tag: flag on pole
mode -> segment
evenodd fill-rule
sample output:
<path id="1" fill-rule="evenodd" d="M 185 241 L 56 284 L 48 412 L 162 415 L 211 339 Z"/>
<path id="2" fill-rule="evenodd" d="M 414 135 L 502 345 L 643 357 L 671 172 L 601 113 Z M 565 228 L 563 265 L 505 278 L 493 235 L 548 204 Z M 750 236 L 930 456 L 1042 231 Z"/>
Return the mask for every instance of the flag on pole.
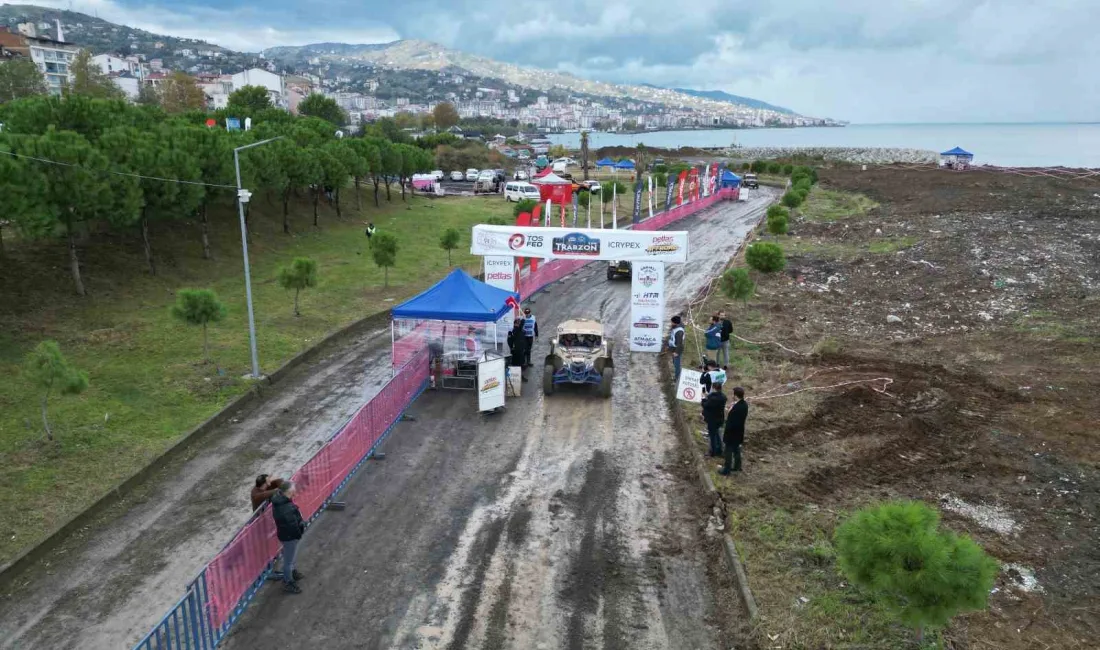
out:
<path id="1" fill-rule="evenodd" d="M 671 173 L 667 175 L 667 184 L 666 193 L 665 210 L 666 212 L 670 210 L 672 206 L 674 187 L 676 180 L 676 176 Z"/>
<path id="2" fill-rule="evenodd" d="M 654 187 L 653 178 L 651 174 L 647 176 L 648 194 L 648 214 L 649 218 L 653 218 L 654 204 L 654 200 L 653 193 Z"/>
<path id="3" fill-rule="evenodd" d="M 577 227 L 578 216 L 579 200 L 579 193 L 573 193 L 572 211 L 573 215 L 572 224 L 573 228 Z"/>
<path id="4" fill-rule="evenodd" d="M 640 175 L 635 182 L 634 193 L 634 200 L 632 218 L 632 223 L 638 224 L 641 219 L 641 209 L 643 185 Z"/>
<path id="5" fill-rule="evenodd" d="M 612 215 L 612 219 L 613 223 L 612 229 L 617 229 L 617 181 L 613 185 Z"/>
<path id="6" fill-rule="evenodd" d="M 601 186 L 600 199 L 600 205 L 599 226 L 600 230 L 604 228 L 604 203 L 602 187 Z"/>
<path id="7" fill-rule="evenodd" d="M 544 217 L 544 227 L 550 227 L 550 220 L 552 213 L 552 199 L 547 199 L 546 207 L 546 211 Z"/>
<path id="8" fill-rule="evenodd" d="M 591 217 L 592 197 L 590 191 L 586 209 L 587 215 L 587 228 L 591 229 Z"/>

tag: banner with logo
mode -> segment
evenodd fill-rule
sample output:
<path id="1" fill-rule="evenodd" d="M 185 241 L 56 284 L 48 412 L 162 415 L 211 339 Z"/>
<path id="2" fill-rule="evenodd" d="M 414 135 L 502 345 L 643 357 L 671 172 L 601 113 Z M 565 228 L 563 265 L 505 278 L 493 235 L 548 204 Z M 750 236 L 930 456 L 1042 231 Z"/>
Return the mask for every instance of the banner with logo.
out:
<path id="1" fill-rule="evenodd" d="M 574 228 L 577 227 L 579 203 L 579 193 L 573 193 L 572 210 L 573 217 L 572 221 L 572 225 Z"/>
<path id="2" fill-rule="evenodd" d="M 659 353 L 662 349 L 662 326 L 664 319 L 665 297 L 665 264 L 661 262 L 634 262 L 632 270 L 630 345 L 631 352 L 646 352 Z"/>
<path id="3" fill-rule="evenodd" d="M 612 228 L 617 230 L 617 182 L 613 182 L 613 189 L 612 212 Z"/>
<path id="4" fill-rule="evenodd" d="M 518 271 L 515 257 L 509 256 L 485 256 L 484 261 L 484 282 L 488 285 L 509 291 L 518 291 Z M 507 312 L 497 323 L 497 342 L 506 340 L 508 332 L 511 328 L 515 315 Z"/>
<path id="5" fill-rule="evenodd" d="M 674 188 L 676 180 L 676 176 L 670 173 L 667 176 L 667 183 L 665 207 L 665 211 L 669 211 L 672 207 Z"/>
<path id="6" fill-rule="evenodd" d="M 682 368 L 676 394 L 677 399 L 698 404 L 702 398 L 702 384 L 701 386 L 702 373 L 698 371 Z"/>
<path id="7" fill-rule="evenodd" d="M 489 411 L 504 407 L 505 397 L 505 361 L 504 357 L 487 353 L 478 364 L 478 408 L 480 412 Z"/>
<path id="8" fill-rule="evenodd" d="M 688 182 L 689 192 L 688 190 L 689 201 L 697 201 L 700 197 L 699 188 L 699 170 L 696 166 L 689 170 Z"/>
<path id="9" fill-rule="evenodd" d="M 641 219 L 641 213 L 642 193 L 643 183 L 639 177 L 635 184 L 634 203 L 632 219 L 632 223 L 639 223 Z"/>
<path id="10" fill-rule="evenodd" d="M 678 186 L 677 205 L 684 205 L 684 193 L 688 171 L 683 169 L 678 176 Z"/>
<path id="11" fill-rule="evenodd" d="M 685 231 L 649 231 L 578 229 L 483 225 L 474 225 L 470 254 L 484 256 L 519 256 L 544 259 L 597 260 L 643 260 L 669 262 L 687 262 L 688 236 Z"/>
<path id="12" fill-rule="evenodd" d="M 654 189 L 653 176 L 648 174 L 647 178 L 648 192 L 647 197 L 649 219 L 653 217 L 654 209 L 654 198 L 653 193 Z"/>

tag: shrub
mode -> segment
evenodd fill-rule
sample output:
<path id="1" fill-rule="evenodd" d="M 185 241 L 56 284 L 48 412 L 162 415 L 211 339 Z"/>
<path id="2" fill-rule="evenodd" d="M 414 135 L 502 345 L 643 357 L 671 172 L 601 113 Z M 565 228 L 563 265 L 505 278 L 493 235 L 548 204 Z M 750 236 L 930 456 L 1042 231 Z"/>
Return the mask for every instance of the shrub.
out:
<path id="1" fill-rule="evenodd" d="M 839 354 L 841 347 L 839 343 L 836 339 L 829 337 L 824 337 L 816 343 L 813 349 L 813 353 L 824 356 Z"/>
<path id="2" fill-rule="evenodd" d="M 791 191 L 798 196 L 800 200 L 800 205 L 805 202 L 809 194 L 809 190 L 804 188 L 798 188 Z"/>
<path id="3" fill-rule="evenodd" d="M 299 303 L 300 292 L 305 289 L 315 287 L 317 279 L 317 262 L 310 258 L 301 257 L 293 259 L 292 265 L 280 268 L 277 279 L 279 286 L 285 289 L 295 291 L 294 300 L 294 316 L 300 316 Z"/>
<path id="4" fill-rule="evenodd" d="M 616 196 L 621 197 L 628 192 L 626 185 L 620 181 L 612 181 L 610 182 L 602 182 L 601 185 L 602 197 L 605 202 L 609 202 Z"/>
<path id="5" fill-rule="evenodd" d="M 769 233 L 775 236 L 783 235 L 788 232 L 788 218 L 786 215 L 778 214 L 773 216 L 768 216 L 766 225 Z"/>
<path id="6" fill-rule="evenodd" d="M 769 174 L 777 175 L 782 172 L 783 166 L 779 163 L 774 161 L 767 164 L 767 170 Z"/>
<path id="7" fill-rule="evenodd" d="M 487 225 L 494 225 L 498 226 L 511 225 L 507 220 L 502 217 L 494 216 L 487 219 L 486 222 Z"/>
<path id="8" fill-rule="evenodd" d="M 923 627 L 944 627 L 957 613 L 984 608 L 999 569 L 997 561 L 988 556 L 971 538 L 939 530 L 939 513 L 922 502 L 893 502 L 859 510 L 838 528 L 835 535 L 838 563 L 843 574 L 854 584 L 874 594 L 907 625 L 917 628 L 919 640 L 923 640 Z"/>
<path id="9" fill-rule="evenodd" d="M 532 199 L 524 199 L 517 202 L 514 207 L 514 216 L 517 217 L 523 213 L 530 213 L 534 209 L 538 202 Z"/>
<path id="10" fill-rule="evenodd" d="M 797 190 L 804 190 L 808 193 L 812 188 L 812 183 L 809 178 L 804 176 L 805 177 L 800 177 L 798 181 L 792 183 L 792 189 Z"/>
<path id="11" fill-rule="evenodd" d="M 778 244 L 770 242 L 758 242 L 749 246 L 746 250 L 745 259 L 749 266 L 758 271 L 769 273 L 781 271 L 785 266 L 785 256 L 783 250 Z"/>
<path id="12" fill-rule="evenodd" d="M 734 300 L 739 300 L 745 303 L 754 295 L 756 285 L 751 278 L 747 269 L 744 268 L 728 269 L 721 277 L 719 287 L 725 296 Z"/>
<path id="13" fill-rule="evenodd" d="M 744 171 L 749 171 L 752 165 L 748 162 L 743 162 L 741 165 L 741 169 Z"/>
<path id="14" fill-rule="evenodd" d="M 455 228 L 448 228 L 441 233 L 439 246 L 447 252 L 448 262 L 448 266 L 453 266 L 452 257 L 452 251 L 458 247 L 460 241 L 461 235 L 460 231 Z"/>
<path id="15" fill-rule="evenodd" d="M 785 207 L 781 205 L 773 204 L 767 210 L 766 214 L 769 219 L 778 216 L 782 216 L 785 218 L 789 218 L 789 210 Z"/>
<path id="16" fill-rule="evenodd" d="M 767 169 L 767 162 L 762 160 L 754 160 L 750 167 L 751 171 L 758 174 L 765 172 Z"/>
<path id="17" fill-rule="evenodd" d="M 217 297 L 214 291 L 207 289 L 182 289 L 177 294 L 177 303 L 172 307 L 171 314 L 177 319 L 188 324 L 202 326 L 203 336 L 203 360 L 209 362 L 208 336 L 207 329 L 209 324 L 219 322 L 224 319 L 227 311 L 225 306 Z"/>
<path id="18" fill-rule="evenodd" d="M 782 174 L 787 176 L 791 175 L 794 169 L 794 166 L 790 164 L 785 164 L 782 168 Z"/>
<path id="19" fill-rule="evenodd" d="M 797 166 L 792 173 L 792 183 L 794 180 L 794 176 L 805 176 L 810 178 L 812 184 L 816 184 L 818 180 L 817 172 L 815 168 L 808 166 Z"/>
<path id="20" fill-rule="evenodd" d="M 40 404 L 43 425 L 48 440 L 54 440 L 48 417 L 48 401 L 51 394 L 55 389 L 62 394 L 79 394 L 88 387 L 88 374 L 75 367 L 64 357 L 58 344 L 50 339 L 39 343 L 25 358 L 23 372 L 29 378 L 43 391 Z"/>
<path id="21" fill-rule="evenodd" d="M 803 197 L 797 193 L 789 190 L 788 192 L 784 194 L 781 200 L 783 205 L 789 208 L 795 208 L 802 204 L 803 200 Z"/>
<path id="22" fill-rule="evenodd" d="M 384 287 L 388 287 L 388 269 L 396 265 L 396 258 L 398 250 L 398 242 L 395 236 L 387 232 L 382 232 L 374 236 L 375 240 L 371 250 L 372 255 L 376 264 L 384 269 Z"/>

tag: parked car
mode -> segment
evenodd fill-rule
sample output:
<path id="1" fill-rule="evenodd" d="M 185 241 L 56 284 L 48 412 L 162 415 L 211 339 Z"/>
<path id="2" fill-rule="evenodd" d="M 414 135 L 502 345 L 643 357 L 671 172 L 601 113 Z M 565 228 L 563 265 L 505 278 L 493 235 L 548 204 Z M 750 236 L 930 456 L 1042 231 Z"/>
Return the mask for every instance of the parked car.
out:
<path id="1" fill-rule="evenodd" d="M 520 152 L 517 157 L 517 159 L 522 161 L 526 161 L 530 159 L 530 155 L 528 152 L 524 151 L 525 152 Z"/>
<path id="2" fill-rule="evenodd" d="M 522 170 L 517 170 L 513 176 L 514 180 L 520 181 L 524 181 L 528 180 L 528 175 L 526 171 Z"/>
<path id="3" fill-rule="evenodd" d="M 442 181 L 445 177 L 443 171 L 439 170 L 435 170 L 431 172 L 432 177 L 437 181 Z"/>
<path id="4" fill-rule="evenodd" d="M 457 182 L 465 180 L 465 174 L 461 171 L 451 171 L 450 177 L 451 181 Z"/>
<path id="5" fill-rule="evenodd" d="M 595 180 L 589 180 L 582 183 L 587 186 L 588 191 L 594 194 L 598 194 L 601 192 L 602 188 L 601 184 Z"/>
<path id="6" fill-rule="evenodd" d="M 504 192 L 506 200 L 510 202 L 518 202 L 527 199 L 531 199 L 536 201 L 540 201 L 540 194 L 538 188 L 531 183 L 519 181 L 519 182 L 514 181 L 506 184 Z"/>
<path id="7" fill-rule="evenodd" d="M 471 182 L 476 181 L 479 173 L 480 173 L 478 169 L 474 168 L 470 168 L 466 170 L 465 180 Z"/>

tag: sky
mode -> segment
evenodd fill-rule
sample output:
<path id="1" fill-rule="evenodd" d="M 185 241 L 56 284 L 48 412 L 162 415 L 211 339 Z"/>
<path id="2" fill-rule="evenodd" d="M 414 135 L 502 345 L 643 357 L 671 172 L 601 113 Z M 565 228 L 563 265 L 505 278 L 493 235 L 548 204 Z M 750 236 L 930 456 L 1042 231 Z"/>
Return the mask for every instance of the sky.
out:
<path id="1" fill-rule="evenodd" d="M 780 2 L 729 0 L 689 3 L 649 0 L 574 0 L 489 2 L 485 0 L 38 0 L 37 4 L 72 9 L 158 33 L 204 39 L 232 49 L 256 51 L 266 47 L 320 42 L 381 43 L 403 38 L 421 39 L 514 64 L 559 70 L 602 81 L 723 90 L 785 106 L 803 114 L 862 123 L 1100 121 L 1100 84 L 1096 83 L 1096 64 L 1100 57 L 1100 0 L 784 0 Z"/>

